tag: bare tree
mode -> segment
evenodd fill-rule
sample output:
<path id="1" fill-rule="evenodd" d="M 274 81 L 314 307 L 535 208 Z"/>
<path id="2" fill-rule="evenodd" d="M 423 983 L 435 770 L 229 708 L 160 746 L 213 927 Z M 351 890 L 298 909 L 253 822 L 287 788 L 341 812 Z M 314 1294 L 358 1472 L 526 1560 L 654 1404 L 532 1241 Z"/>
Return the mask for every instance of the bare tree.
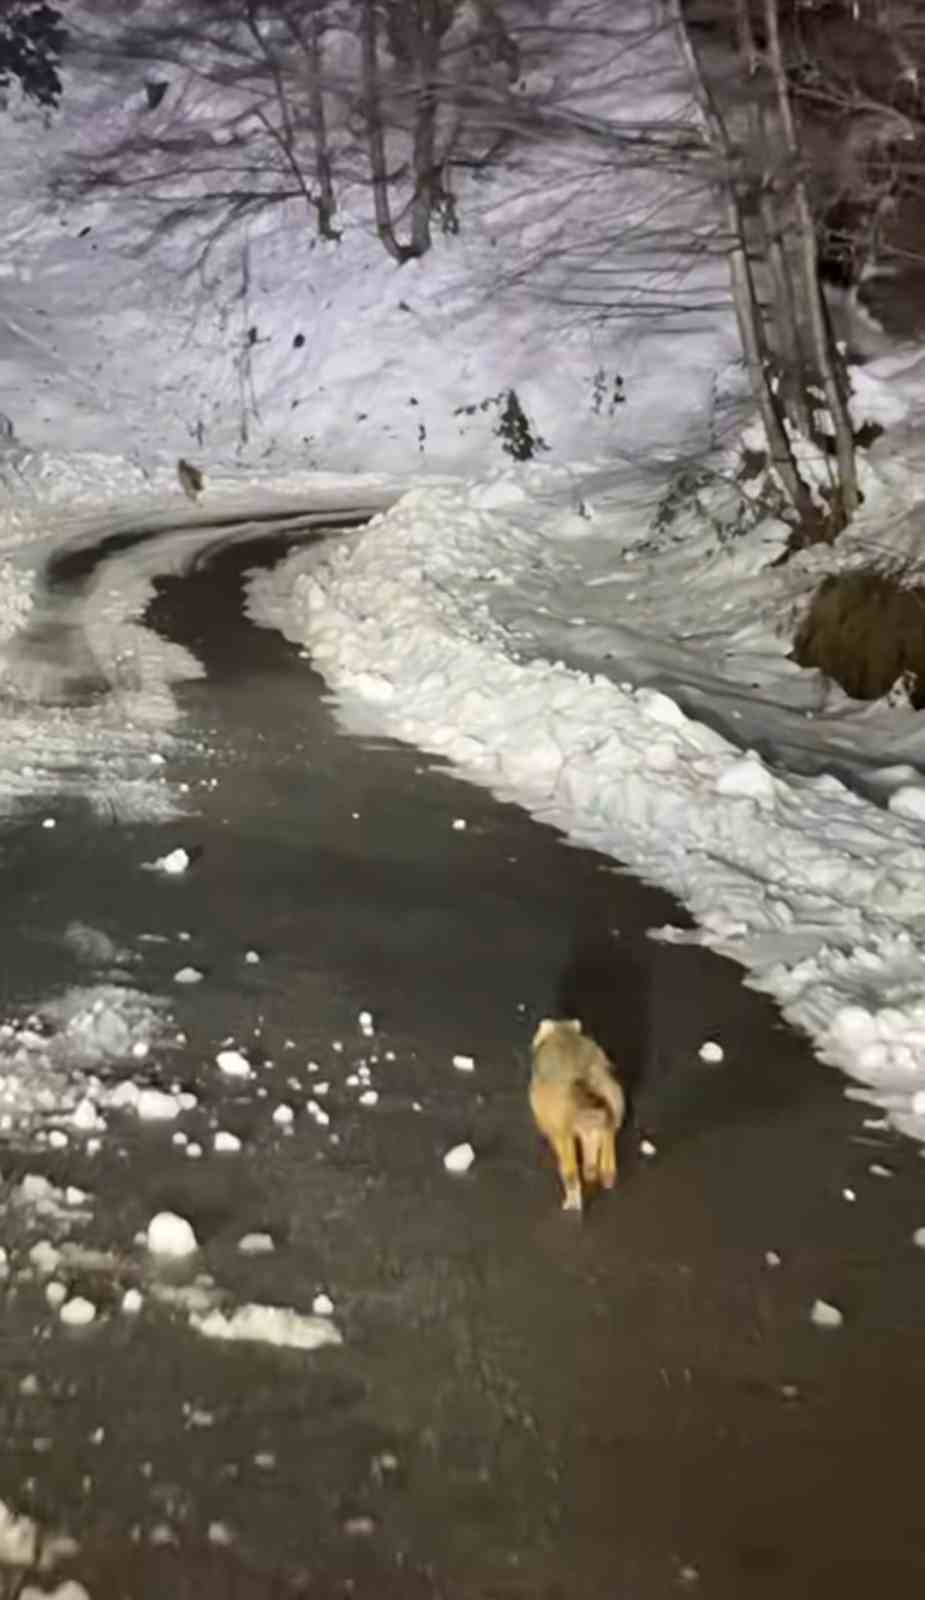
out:
<path id="1" fill-rule="evenodd" d="M 551 86 L 512 107 L 520 161 L 533 140 L 543 148 L 537 177 L 549 194 L 549 216 L 562 216 L 510 275 L 553 292 L 558 305 L 601 319 L 684 319 L 718 310 L 723 300 L 704 264 L 725 259 L 747 374 L 766 435 L 769 461 L 794 530 L 792 545 L 835 537 L 861 503 L 848 371 L 837 344 L 821 283 L 834 203 L 849 189 L 866 201 L 854 222 L 852 247 L 868 262 L 888 224 L 897 183 L 897 142 L 909 149 L 910 100 L 917 92 L 916 50 L 925 52 L 925 31 L 910 0 L 830 0 L 821 8 L 791 0 L 667 0 L 626 12 L 588 0 L 558 54 L 559 71 Z M 844 61 L 835 62 L 825 53 L 835 11 L 845 16 Z M 631 109 L 645 97 L 652 106 L 666 89 L 665 108 L 635 122 Z M 602 197 L 599 227 L 588 226 L 587 195 L 597 189 Z M 700 192 L 706 187 L 720 200 L 708 224 Z M 882 33 L 878 73 L 865 61 Z M 651 204 L 639 179 L 652 172 Z M 577 213 L 571 199 L 579 183 L 585 187 Z M 903 96 L 906 112 L 891 104 L 889 95 Z M 820 137 L 821 105 L 827 119 L 827 134 Z"/>
<path id="2" fill-rule="evenodd" d="M 377 233 L 387 252 L 400 264 L 421 252 L 412 244 L 402 245 L 397 238 L 391 210 L 390 189 L 390 174 L 388 168 L 379 71 L 377 7 L 374 0 L 361 0 L 362 88 L 370 171 Z"/>
<path id="3" fill-rule="evenodd" d="M 326 5 L 318 0 L 308 6 L 288 2 L 278 11 L 277 26 L 283 29 L 282 50 L 271 26 L 266 25 L 259 0 L 244 0 L 245 23 L 259 56 L 265 64 L 273 90 L 272 113 L 261 105 L 254 110 L 271 143 L 275 145 L 300 192 L 316 215 L 319 235 L 330 240 L 340 237 L 332 223 L 337 208 L 328 135 L 323 76 L 323 37 L 328 18 Z M 292 44 L 301 56 L 300 69 L 304 75 L 306 115 L 301 112 L 302 97 L 293 96 L 288 80 L 291 69 L 289 57 Z M 306 120 L 310 147 L 309 163 L 306 167 L 303 145 Z"/>
<path id="4" fill-rule="evenodd" d="M 440 213 L 452 224 L 456 221 L 453 201 L 444 176 L 451 159 L 466 161 L 469 124 L 479 127 L 482 161 L 496 158 L 503 143 L 496 138 L 496 119 L 488 115 L 484 80 L 473 94 L 471 67 L 487 44 L 489 60 L 503 60 L 511 71 L 517 50 L 493 0 L 478 0 L 476 29 L 462 29 L 448 55 L 445 44 L 464 11 L 459 0 L 359 0 L 362 59 L 362 116 L 365 127 L 377 233 L 388 253 L 399 263 L 424 255 L 431 247 L 433 218 Z M 396 205 L 408 216 L 408 240 L 403 244 L 398 237 L 393 213 Z M 381 64 L 382 42 L 387 43 L 388 75 L 384 84 Z M 403 153 L 390 159 L 390 150 L 397 146 Z"/>
<path id="5" fill-rule="evenodd" d="M 333 222 L 337 207 L 327 100 L 337 98 L 337 86 L 324 78 L 325 35 L 337 18 L 332 0 L 186 0 L 181 9 L 167 2 L 125 7 L 110 0 L 93 0 L 74 36 L 75 50 L 97 70 L 108 73 L 120 86 L 139 71 L 158 74 L 158 96 L 149 99 L 142 115 L 127 107 L 121 135 L 75 153 L 55 177 L 57 191 L 71 197 L 112 191 L 150 207 L 155 235 L 195 218 L 212 241 L 268 207 L 298 202 L 310 212 L 321 237 L 337 238 Z M 336 134 L 343 142 L 346 113 L 340 104 Z"/>
<path id="6" fill-rule="evenodd" d="M 727 80 L 695 49 L 682 0 L 670 0 L 672 19 L 702 114 L 704 129 L 726 215 L 733 296 L 752 389 L 762 417 L 772 463 L 796 517 L 793 544 L 833 538 L 858 509 L 859 493 L 846 368 L 835 342 L 820 283 L 818 256 L 818 221 L 813 208 L 781 29 L 781 0 L 731 0 L 717 8 L 729 26 L 736 74 Z M 797 436 L 816 446 L 816 471 L 808 472 L 793 443 Z"/>
<path id="7" fill-rule="evenodd" d="M 787 305 L 798 307 L 795 321 L 799 347 L 805 341 L 807 352 L 801 377 L 821 380 L 829 416 L 834 431 L 837 463 L 837 478 L 827 533 L 833 537 L 858 509 L 859 495 L 853 434 L 848 405 L 848 381 L 825 308 L 819 276 L 816 225 L 810 203 L 808 185 L 802 167 L 801 150 L 781 41 L 779 0 L 764 0 L 764 20 L 766 31 L 766 62 L 773 88 L 789 186 L 782 197 L 793 214 L 797 264 L 793 291 Z M 786 307 L 775 307 L 778 326 Z M 744 15 L 748 0 L 737 0 L 740 10 Z M 765 177 L 774 181 L 778 174 L 769 172 Z M 805 527 L 806 538 L 816 531 Z"/>
<path id="8" fill-rule="evenodd" d="M 435 217 L 451 230 L 456 221 L 447 175 L 453 161 L 477 166 L 498 158 L 508 138 L 492 124 L 490 90 L 499 70 L 509 79 L 518 52 L 501 10 L 506 0 L 362 0 L 181 0 L 149 0 L 143 7 L 120 0 L 88 0 L 77 42 L 85 57 L 120 81 L 140 65 L 171 77 L 170 93 L 162 89 L 152 115 L 126 115 L 122 137 L 77 154 L 57 177 L 58 192 L 76 196 L 108 191 L 135 197 L 153 209 L 155 234 L 195 219 L 215 239 L 268 207 L 301 203 L 311 212 L 319 236 L 336 241 L 348 191 L 351 218 L 362 225 L 371 195 L 373 223 L 384 248 L 399 263 L 429 250 Z"/>
<path id="9" fill-rule="evenodd" d="M 727 215 L 734 296 L 747 357 L 750 376 L 768 436 L 770 456 L 799 518 L 793 544 L 835 536 L 860 505 L 855 438 L 850 412 L 850 378 L 831 326 L 821 279 L 828 273 L 853 291 L 881 265 L 900 203 L 918 186 L 920 219 L 925 220 L 922 185 L 925 128 L 919 69 L 925 66 L 925 36 L 920 13 L 910 0 L 832 0 L 823 8 L 802 5 L 796 0 L 669 0 L 671 15 L 701 109 L 705 134 Z M 815 446 L 815 468 L 798 464 L 793 441 L 799 437 Z"/>
<path id="10" fill-rule="evenodd" d="M 749 380 L 762 419 L 771 461 L 802 526 L 814 526 L 816 517 L 810 488 L 800 474 L 787 428 L 783 392 L 775 386 L 769 329 L 762 311 L 749 242 L 746 210 L 749 179 L 742 177 L 736 144 L 697 58 L 684 22 L 680 0 L 672 0 L 673 17 L 681 49 L 703 117 L 705 133 L 714 157 L 725 218 L 733 299 Z M 765 207 L 761 217 L 773 243 L 772 268 L 781 273 L 781 283 L 790 284 L 776 219 Z M 789 345 L 795 337 L 795 324 L 785 326 Z"/>
<path id="11" fill-rule="evenodd" d="M 837 0 L 827 7 L 825 21 L 814 9 L 790 7 L 783 39 L 788 76 L 801 144 L 807 155 L 807 179 L 819 229 L 820 258 L 826 271 L 850 288 L 886 267 L 892 252 L 891 221 L 901 211 L 922 210 L 925 199 L 925 97 L 925 32 L 920 5 L 911 0 Z"/>

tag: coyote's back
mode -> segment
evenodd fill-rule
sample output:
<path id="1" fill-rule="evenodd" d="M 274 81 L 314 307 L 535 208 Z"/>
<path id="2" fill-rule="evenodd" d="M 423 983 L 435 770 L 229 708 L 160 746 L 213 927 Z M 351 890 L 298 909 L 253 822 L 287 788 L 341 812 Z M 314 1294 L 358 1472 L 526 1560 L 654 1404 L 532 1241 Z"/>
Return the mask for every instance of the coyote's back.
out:
<path id="1" fill-rule="evenodd" d="M 539 1025 L 532 1041 L 532 1071 L 529 1098 L 535 1122 L 555 1153 L 564 1192 L 563 1209 L 582 1211 L 582 1191 L 578 1160 L 579 1148 L 581 1155 L 581 1175 L 586 1183 L 599 1182 L 603 1188 L 612 1188 L 617 1178 L 616 1137 L 625 1117 L 625 1097 L 605 1054 L 593 1039 L 583 1033 L 579 1021 L 544 1019 Z"/>

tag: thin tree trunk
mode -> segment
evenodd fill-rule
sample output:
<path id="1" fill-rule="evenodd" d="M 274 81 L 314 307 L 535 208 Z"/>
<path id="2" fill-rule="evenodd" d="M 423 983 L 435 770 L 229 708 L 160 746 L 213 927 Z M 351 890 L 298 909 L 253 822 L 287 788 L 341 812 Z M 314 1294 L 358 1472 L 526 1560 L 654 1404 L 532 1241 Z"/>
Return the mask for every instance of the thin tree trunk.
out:
<path id="1" fill-rule="evenodd" d="M 838 361 L 819 281 L 815 225 L 805 180 L 800 172 L 800 152 L 780 38 L 778 0 L 764 0 L 770 70 L 774 81 L 784 142 L 792 166 L 794 199 L 798 229 L 803 295 L 815 359 L 834 430 L 841 506 L 832 508 L 833 514 L 849 521 L 860 503 L 853 433 L 844 387 L 838 372 Z"/>
<path id="2" fill-rule="evenodd" d="M 810 438 L 812 424 L 807 400 L 805 367 L 800 349 L 796 301 L 789 262 L 783 242 L 785 224 L 774 196 L 765 190 L 760 199 L 760 211 L 768 269 L 772 285 L 775 305 L 774 328 L 782 376 L 782 385 L 785 408 L 804 437 Z"/>
<path id="3" fill-rule="evenodd" d="M 415 181 L 415 193 L 412 208 L 412 240 L 418 255 L 423 255 L 431 247 L 431 221 L 434 210 L 438 173 L 436 158 L 436 131 L 438 92 L 438 75 L 442 35 L 446 28 L 441 17 L 440 0 L 427 0 L 420 6 L 414 44 L 415 58 L 415 121 L 413 147 L 413 166 Z"/>
<path id="4" fill-rule="evenodd" d="M 298 153 L 287 91 L 282 72 L 276 56 L 261 31 L 255 0 L 249 0 L 246 9 L 246 25 L 263 58 L 273 83 L 277 104 L 279 126 L 260 108 L 256 114 L 268 137 L 277 148 L 307 206 L 317 212 L 317 197 L 312 192 L 306 179 Z"/>
<path id="5" fill-rule="evenodd" d="M 726 198 L 726 218 L 732 240 L 729 256 L 734 305 L 744 354 L 752 390 L 758 404 L 768 444 L 770 459 L 798 516 L 801 526 L 808 530 L 818 526 L 819 516 L 808 486 L 802 478 L 796 464 L 779 401 L 771 386 L 769 374 L 771 364 L 758 309 L 754 278 L 745 241 L 742 215 L 734 191 L 730 184 Z"/>
<path id="6" fill-rule="evenodd" d="M 391 213 L 384 133 L 380 106 L 375 0 L 361 0 L 361 44 L 364 105 L 375 217 L 377 234 L 387 252 L 400 264 L 420 254 L 414 245 L 403 246 L 397 238 Z"/>
<path id="7" fill-rule="evenodd" d="M 680 0 L 668 0 L 678 39 L 717 163 L 729 238 L 729 258 L 734 307 L 751 387 L 762 418 L 771 462 L 802 525 L 810 528 L 819 521 L 809 488 L 799 474 L 779 403 L 769 380 L 770 363 L 747 244 L 744 221 L 737 193 L 733 151 L 724 120 L 703 77 L 684 22 Z"/>
<path id="8" fill-rule="evenodd" d="M 762 170 L 758 207 L 761 229 L 761 251 L 767 267 L 773 301 L 773 347 L 780 372 L 784 408 L 806 439 L 811 435 L 811 421 L 807 398 L 807 374 L 802 354 L 790 263 L 783 243 L 785 226 L 773 185 L 768 180 L 773 171 L 772 130 L 763 93 L 761 62 L 753 31 L 748 0 L 734 0 L 739 49 L 752 91 L 748 106 L 749 136 Z"/>
<path id="9" fill-rule="evenodd" d="M 415 120 L 412 158 L 415 184 L 411 213 L 411 235 L 416 255 L 424 255 L 431 246 L 431 222 L 434 206 L 436 130 L 436 92 L 432 82 L 428 83 L 425 73 L 421 70 L 415 98 Z"/>
<path id="10" fill-rule="evenodd" d="M 340 239 L 339 231 L 332 224 L 337 208 L 328 138 L 323 86 L 323 36 L 325 20 L 323 7 L 316 4 L 309 9 L 306 56 L 308 64 L 308 96 L 309 114 L 315 148 L 315 161 L 318 190 L 317 207 L 319 231 L 322 237 L 332 240 Z"/>

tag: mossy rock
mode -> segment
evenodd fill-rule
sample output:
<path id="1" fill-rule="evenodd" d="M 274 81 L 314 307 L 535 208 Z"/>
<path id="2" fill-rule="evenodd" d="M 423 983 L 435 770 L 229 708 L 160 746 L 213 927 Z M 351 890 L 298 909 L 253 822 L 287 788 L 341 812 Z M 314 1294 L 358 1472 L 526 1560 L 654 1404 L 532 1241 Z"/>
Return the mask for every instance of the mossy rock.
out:
<path id="1" fill-rule="evenodd" d="M 791 657 L 803 667 L 815 667 L 837 682 L 853 699 L 874 700 L 885 696 L 900 678 L 909 686 L 911 703 L 917 710 L 925 707 L 925 587 L 907 585 L 888 573 L 866 569 L 827 576 L 816 590 L 806 616 L 797 633 Z"/>

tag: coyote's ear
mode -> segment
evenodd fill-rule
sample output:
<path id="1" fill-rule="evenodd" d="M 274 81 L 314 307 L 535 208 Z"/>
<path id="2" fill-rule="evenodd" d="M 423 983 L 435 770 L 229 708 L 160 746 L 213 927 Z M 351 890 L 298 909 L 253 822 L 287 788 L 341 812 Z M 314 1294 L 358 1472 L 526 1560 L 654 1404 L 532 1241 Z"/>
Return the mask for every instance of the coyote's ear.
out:
<path id="1" fill-rule="evenodd" d="M 567 1022 L 566 1026 L 576 1033 L 580 1033 L 582 1030 L 582 1025 L 580 1019 L 571 1019 Z"/>
<path id="2" fill-rule="evenodd" d="M 554 1033 L 557 1025 L 555 1021 L 547 1018 L 540 1021 L 536 1029 L 532 1042 L 533 1047 L 536 1048 Z"/>

